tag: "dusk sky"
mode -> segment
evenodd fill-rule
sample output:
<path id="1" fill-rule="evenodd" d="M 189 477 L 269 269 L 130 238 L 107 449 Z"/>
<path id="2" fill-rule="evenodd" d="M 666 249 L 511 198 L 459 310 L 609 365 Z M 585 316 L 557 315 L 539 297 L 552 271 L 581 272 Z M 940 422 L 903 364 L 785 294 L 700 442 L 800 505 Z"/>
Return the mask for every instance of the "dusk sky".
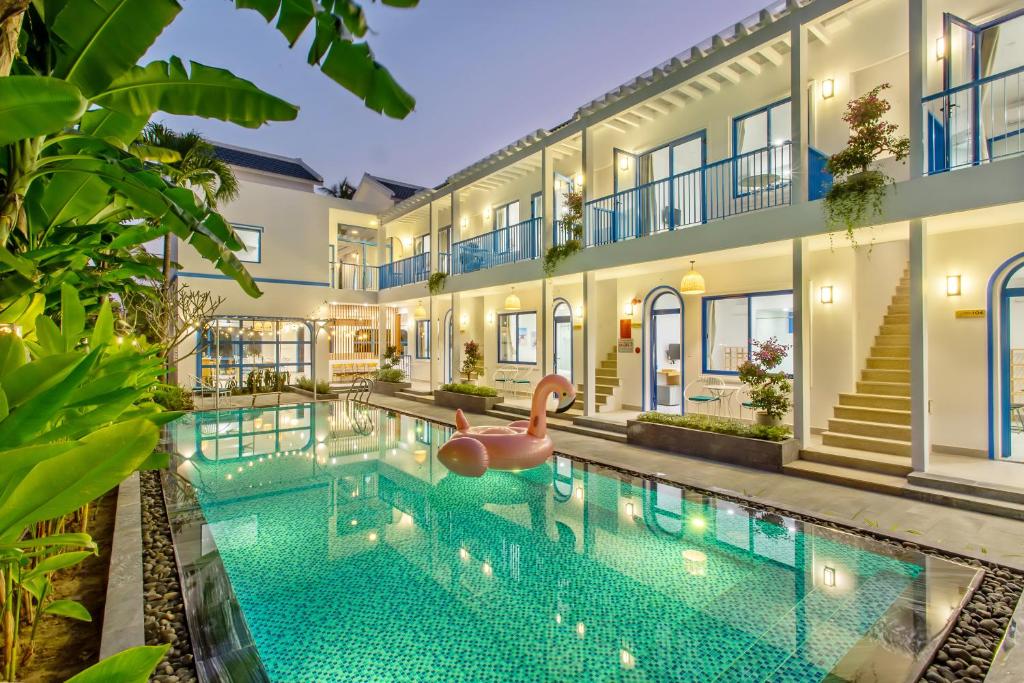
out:
<path id="1" fill-rule="evenodd" d="M 444 178 L 538 128 L 548 128 L 570 117 L 576 108 L 767 5 L 765 0 L 422 0 L 418 8 L 403 11 L 363 1 L 373 35 L 368 38 L 377 58 L 417 100 L 416 110 L 404 120 L 393 120 L 367 110 L 359 100 L 305 62 L 306 39 L 290 51 L 283 37 L 256 12 L 236 10 L 228 0 L 191 0 L 146 57 L 154 59 L 173 55 L 226 69 L 301 107 L 298 119 L 253 130 L 202 119 L 169 116 L 163 120 L 179 129 L 195 128 L 211 139 L 304 159 L 330 183 L 345 177 L 356 183 L 364 171 L 421 185 L 437 185 Z"/>

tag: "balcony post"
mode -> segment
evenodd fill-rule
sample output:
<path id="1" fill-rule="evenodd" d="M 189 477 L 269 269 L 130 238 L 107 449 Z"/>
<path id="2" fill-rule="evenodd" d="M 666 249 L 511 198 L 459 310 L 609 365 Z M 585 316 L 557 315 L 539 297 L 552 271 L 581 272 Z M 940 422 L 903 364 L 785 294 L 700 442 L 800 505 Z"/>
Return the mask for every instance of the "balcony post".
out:
<path id="1" fill-rule="evenodd" d="M 541 280 L 541 295 L 540 318 L 538 322 L 541 331 L 539 335 L 540 346 L 539 350 L 541 373 L 544 377 L 553 372 L 552 356 L 550 351 L 552 347 L 552 315 L 551 296 L 552 286 L 549 279 L 545 278 Z"/>
<path id="2" fill-rule="evenodd" d="M 794 238 L 792 243 L 793 330 L 793 435 L 805 448 L 810 442 L 811 409 L 810 392 L 811 379 L 810 360 L 810 319 L 811 284 L 808 277 L 810 271 L 808 242 L 806 238 Z"/>
<path id="3" fill-rule="evenodd" d="M 591 270 L 583 273 L 583 371 L 583 407 L 585 416 L 593 416 L 596 412 L 595 392 L 596 388 L 597 345 L 598 328 L 597 323 L 598 295 L 597 288 L 596 273 Z"/>
<path id="4" fill-rule="evenodd" d="M 540 238 L 538 245 L 540 251 L 539 255 L 540 259 L 554 243 L 554 224 L 558 217 L 555 216 L 554 203 L 553 159 L 549 147 L 545 146 L 541 152 L 542 159 L 541 168 L 541 184 L 542 202 L 541 213 Z"/>
<path id="5" fill-rule="evenodd" d="M 449 250 L 449 264 L 448 264 L 449 276 L 458 272 L 456 267 L 455 244 L 459 242 L 462 238 L 462 228 L 461 209 L 457 191 L 450 192 L 451 234 L 451 246 Z"/>
<path id="6" fill-rule="evenodd" d="M 433 273 L 438 271 L 437 225 L 438 222 L 434 220 L 434 206 L 432 201 L 428 205 L 428 232 L 430 236 L 429 240 L 430 248 L 428 252 L 428 258 L 427 268 L 429 273 Z"/>
<path id="7" fill-rule="evenodd" d="M 922 219 L 910 220 L 909 250 L 910 300 L 911 434 L 911 463 L 914 471 L 923 472 L 927 470 L 931 448 L 929 402 L 927 299 L 927 226 Z"/>
<path id="8" fill-rule="evenodd" d="M 809 173 L 808 156 L 809 151 L 808 130 L 808 80 L 807 76 L 808 32 L 804 25 L 796 24 L 791 30 L 791 44 L 790 63 L 791 71 L 791 178 L 790 203 L 795 204 L 808 202 Z"/>
<path id="9" fill-rule="evenodd" d="M 927 50 L 926 42 L 927 28 L 925 8 L 925 0 L 909 0 L 909 136 L 911 143 L 909 158 L 911 179 L 922 177 L 925 171 L 926 149 L 923 106 L 922 102 L 925 90 L 925 69 Z"/>
<path id="10" fill-rule="evenodd" d="M 452 381 L 457 383 L 463 381 L 460 372 L 462 360 L 463 347 L 461 326 L 462 306 L 461 295 L 457 292 L 451 294 L 452 326 Z"/>
<path id="11" fill-rule="evenodd" d="M 583 210 L 582 214 L 583 234 L 583 242 L 585 246 L 588 242 L 587 237 L 593 228 L 589 224 L 588 212 L 586 208 L 588 202 L 595 197 L 593 189 L 594 178 L 593 173 L 593 156 L 591 148 L 591 128 L 587 127 L 581 133 L 581 171 L 583 175 Z"/>

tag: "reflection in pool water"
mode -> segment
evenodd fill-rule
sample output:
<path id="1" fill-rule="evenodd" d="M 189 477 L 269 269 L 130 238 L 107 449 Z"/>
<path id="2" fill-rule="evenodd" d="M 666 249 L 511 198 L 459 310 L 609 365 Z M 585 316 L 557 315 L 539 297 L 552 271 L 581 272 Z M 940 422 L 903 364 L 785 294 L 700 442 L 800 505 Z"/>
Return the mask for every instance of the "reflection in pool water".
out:
<path id="1" fill-rule="evenodd" d="M 903 680 L 959 604 L 974 572 L 911 552 L 895 556 L 873 543 L 672 485 L 622 475 L 562 457 L 523 472 L 490 471 L 477 480 L 451 474 L 435 459 L 450 430 L 420 420 L 342 402 L 190 415 L 172 426 L 177 471 L 191 481 L 208 524 L 204 538 L 214 541 L 268 677 L 276 681 L 822 681 L 830 674 L 850 681 L 870 670 L 877 680 Z"/>

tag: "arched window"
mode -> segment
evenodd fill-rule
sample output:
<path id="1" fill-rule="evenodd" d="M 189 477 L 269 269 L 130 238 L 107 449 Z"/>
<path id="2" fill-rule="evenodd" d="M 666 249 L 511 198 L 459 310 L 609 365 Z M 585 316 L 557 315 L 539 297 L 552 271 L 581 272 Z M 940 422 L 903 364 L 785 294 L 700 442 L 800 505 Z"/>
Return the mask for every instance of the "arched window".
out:
<path id="1" fill-rule="evenodd" d="M 989 335 L 991 340 L 990 361 L 990 455 L 995 458 L 1024 462 L 1024 254 L 1020 254 L 1006 262 L 995 272 L 989 285 L 990 303 Z"/>
<path id="2" fill-rule="evenodd" d="M 668 286 L 660 286 L 649 292 L 644 302 L 643 353 L 643 406 L 645 410 L 682 414 L 684 410 L 683 391 L 683 346 L 684 342 L 683 301 L 677 290 Z"/>

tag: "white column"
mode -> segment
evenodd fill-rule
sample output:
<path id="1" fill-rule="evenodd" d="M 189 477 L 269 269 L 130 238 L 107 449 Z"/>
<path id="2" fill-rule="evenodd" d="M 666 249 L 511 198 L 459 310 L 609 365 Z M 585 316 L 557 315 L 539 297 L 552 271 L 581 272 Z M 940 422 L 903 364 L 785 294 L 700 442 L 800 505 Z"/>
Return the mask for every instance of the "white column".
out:
<path id="1" fill-rule="evenodd" d="M 911 315 L 910 336 L 911 396 L 911 444 L 912 466 L 915 472 L 927 471 L 931 445 L 930 432 L 928 364 L 927 295 L 928 286 L 927 271 L 927 227 L 923 220 L 915 219 L 910 222 L 909 250 L 910 256 L 910 309 Z"/>
<path id="2" fill-rule="evenodd" d="M 794 204 L 806 202 L 808 198 L 808 122 L 807 38 L 808 34 L 806 27 L 798 24 L 791 29 L 791 114 L 792 166 L 791 202 Z"/>
<path id="3" fill-rule="evenodd" d="M 541 236 L 540 245 L 542 257 L 553 244 L 554 219 L 558 218 L 554 214 L 554 194 L 553 179 L 554 175 L 553 158 L 547 146 L 542 151 L 541 177 L 542 207 Z"/>
<path id="4" fill-rule="evenodd" d="M 451 296 L 451 304 L 453 325 L 452 346 L 452 372 L 453 382 L 459 382 L 463 380 L 460 371 L 462 360 L 462 352 L 463 336 L 460 329 L 460 323 L 462 312 L 462 305 L 460 293 L 453 293 Z M 456 227 L 453 225 L 453 231 Z"/>
<path id="5" fill-rule="evenodd" d="M 811 352 L 810 341 L 811 315 L 811 284 L 809 278 L 809 256 L 808 243 L 805 238 L 794 238 L 792 242 L 793 330 L 793 435 L 804 447 L 810 443 L 811 406 L 810 397 L 811 373 Z"/>
<path id="6" fill-rule="evenodd" d="M 538 336 L 540 343 L 539 351 L 541 359 L 540 367 L 543 376 L 553 373 L 552 344 L 552 314 L 551 299 L 552 285 L 548 279 L 544 278 L 541 282 L 541 303 L 538 324 L 541 332 Z"/>
<path id="7" fill-rule="evenodd" d="M 924 120 L 922 104 L 925 88 L 926 57 L 928 53 L 926 42 L 927 28 L 925 5 L 926 0 L 909 0 L 909 136 L 911 143 L 909 159 L 911 179 L 921 177 L 924 173 L 926 158 Z"/>
<path id="8" fill-rule="evenodd" d="M 389 340 L 387 334 L 388 316 L 387 311 L 389 310 L 384 304 L 378 304 L 378 328 L 377 332 L 378 346 L 378 360 L 382 358 L 389 344 Z"/>
<path id="9" fill-rule="evenodd" d="M 458 201 L 458 193 L 453 191 L 450 195 L 451 217 L 451 239 L 453 244 L 462 239 L 461 212 L 461 208 Z"/>
<path id="10" fill-rule="evenodd" d="M 584 387 L 583 403 L 585 416 L 591 416 L 596 414 L 596 403 L 595 399 L 596 383 L 597 351 L 597 317 L 598 303 L 596 274 L 592 271 L 586 271 L 583 276 L 583 302 L 584 312 L 583 333 L 584 337 L 583 350 L 583 376 L 582 383 Z"/>
<path id="11" fill-rule="evenodd" d="M 428 203 L 428 233 L 430 236 L 430 251 L 428 257 L 428 268 L 430 273 L 437 272 L 438 261 L 437 228 L 437 223 L 434 219 L 434 210 L 433 203 Z"/>

